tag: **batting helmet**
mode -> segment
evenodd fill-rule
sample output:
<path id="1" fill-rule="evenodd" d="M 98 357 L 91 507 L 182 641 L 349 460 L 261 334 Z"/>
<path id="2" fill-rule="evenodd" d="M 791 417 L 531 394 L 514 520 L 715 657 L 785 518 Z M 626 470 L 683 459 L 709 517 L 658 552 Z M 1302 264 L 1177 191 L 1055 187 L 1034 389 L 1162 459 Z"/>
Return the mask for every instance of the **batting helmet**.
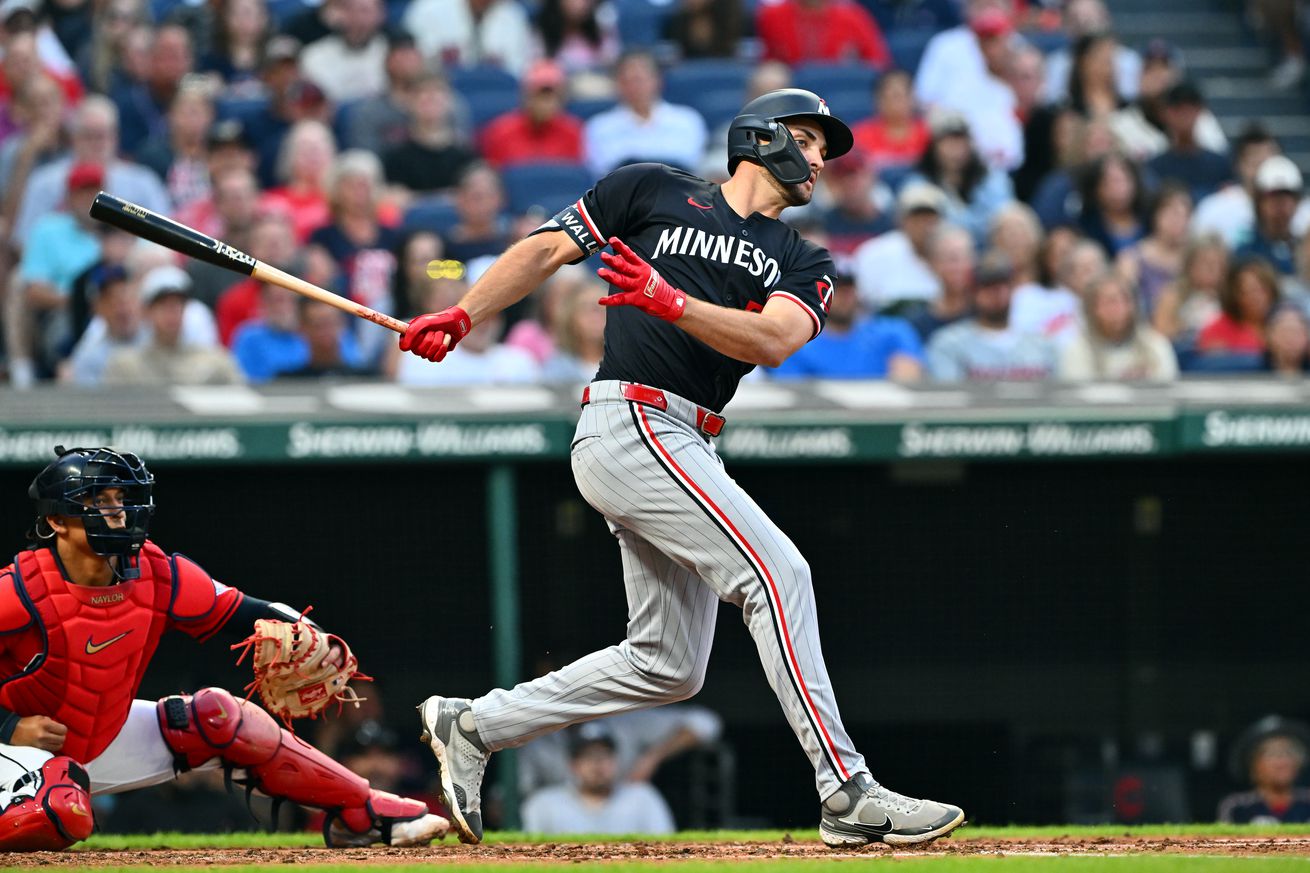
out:
<path id="1" fill-rule="evenodd" d="M 831 159 L 846 154 L 853 147 L 853 136 L 847 124 L 832 115 L 825 101 L 816 94 L 804 89 L 788 88 L 768 92 L 746 104 L 730 125 L 728 136 L 728 168 L 730 175 L 741 160 L 748 160 L 762 165 L 783 184 L 800 184 L 811 175 L 809 164 L 785 125 L 784 120 L 803 119 L 817 124 L 823 131 L 827 145 L 825 159 Z"/>
<path id="2" fill-rule="evenodd" d="M 150 519 L 154 511 L 152 492 L 154 478 L 138 455 L 107 448 L 66 448 L 56 445 L 55 452 L 59 456 L 38 474 L 28 489 L 28 495 L 35 501 L 37 517 L 36 530 L 39 536 L 45 527 L 45 516 L 56 515 L 81 518 L 85 527 L 88 544 L 97 554 L 128 559 L 137 554 L 147 538 Z M 122 489 L 121 503 L 104 504 L 99 499 L 100 492 L 109 488 Z M 121 524 L 110 524 L 113 519 L 121 519 Z"/>

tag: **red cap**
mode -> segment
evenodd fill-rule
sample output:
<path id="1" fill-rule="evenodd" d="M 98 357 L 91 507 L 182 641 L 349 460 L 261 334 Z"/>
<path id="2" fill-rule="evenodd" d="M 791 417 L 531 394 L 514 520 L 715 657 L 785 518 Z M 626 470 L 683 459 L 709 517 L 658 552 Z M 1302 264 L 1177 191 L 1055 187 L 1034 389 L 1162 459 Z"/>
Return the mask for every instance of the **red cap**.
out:
<path id="1" fill-rule="evenodd" d="M 68 173 L 67 184 L 68 191 L 79 188 L 99 188 L 103 186 L 104 180 L 104 167 L 98 163 L 84 162 L 73 165 Z"/>
<path id="2" fill-rule="evenodd" d="M 1008 34 L 1012 29 L 1012 23 L 1010 17 L 1003 11 L 992 7 L 981 12 L 971 20 L 971 27 L 975 34 L 982 38 L 1001 36 Z"/>
<path id="3" fill-rule="evenodd" d="M 557 64 L 548 60 L 538 60 L 525 72 L 523 79 L 523 85 L 526 90 L 533 91 L 548 89 L 562 89 L 566 82 L 566 75 L 563 69 Z"/>

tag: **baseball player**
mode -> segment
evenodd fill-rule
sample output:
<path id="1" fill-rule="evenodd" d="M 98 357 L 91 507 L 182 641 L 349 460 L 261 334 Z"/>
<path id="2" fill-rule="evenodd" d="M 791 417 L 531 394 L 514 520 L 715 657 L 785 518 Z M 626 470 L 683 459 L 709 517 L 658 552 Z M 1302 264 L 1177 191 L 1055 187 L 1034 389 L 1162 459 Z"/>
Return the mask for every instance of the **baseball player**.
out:
<path id="1" fill-rule="evenodd" d="M 853 135 L 816 94 L 795 88 L 768 92 L 745 106 L 729 127 L 728 181 L 720 186 L 663 165 L 641 164 L 619 168 L 498 260 L 455 307 L 416 318 L 400 339 L 400 348 L 437 362 L 472 328 L 529 293 L 560 267 L 611 246 L 599 275 L 612 285 L 600 371 L 582 395 L 583 408 L 571 452 L 575 480 L 584 498 L 605 516 L 621 550 L 630 613 L 626 640 L 540 678 L 469 701 L 432 696 L 419 707 L 424 733 L 438 760 L 452 823 L 465 843 L 481 840 L 480 785 L 489 754 L 578 722 L 692 697 L 703 684 L 719 599 L 741 606 L 769 680 L 814 769 L 821 805 L 821 838 L 831 846 L 922 843 L 944 835 L 964 822 L 958 807 L 904 796 L 876 783 L 842 724 L 820 648 L 810 570 L 797 548 L 725 471 L 712 441 L 726 426 L 721 413 L 742 378 L 756 365 L 776 366 L 822 331 L 835 272 L 828 254 L 777 220 L 785 207 L 808 203 L 825 162 L 850 151 Z"/>
<path id="2" fill-rule="evenodd" d="M 59 457 L 40 472 L 28 491 L 37 504 L 32 546 L 0 571 L 0 764 L 0 851 L 61 849 L 87 837 L 94 827 L 90 797 L 158 784 L 190 769 L 238 768 L 238 779 L 272 797 L 326 809 L 324 836 L 328 846 L 424 845 L 446 833 L 448 821 L 430 813 L 424 803 L 371 789 L 368 782 L 287 731 L 259 706 L 216 687 L 154 701 L 133 699 L 163 633 L 173 628 L 204 642 L 221 632 L 244 638 L 256 620 L 296 621 L 296 613 L 284 605 L 259 600 L 218 582 L 187 557 L 167 554 L 146 537 L 153 510 L 153 477 L 138 456 L 105 448 L 55 448 Z M 332 639 L 336 657 L 355 660 L 336 638 Z"/>

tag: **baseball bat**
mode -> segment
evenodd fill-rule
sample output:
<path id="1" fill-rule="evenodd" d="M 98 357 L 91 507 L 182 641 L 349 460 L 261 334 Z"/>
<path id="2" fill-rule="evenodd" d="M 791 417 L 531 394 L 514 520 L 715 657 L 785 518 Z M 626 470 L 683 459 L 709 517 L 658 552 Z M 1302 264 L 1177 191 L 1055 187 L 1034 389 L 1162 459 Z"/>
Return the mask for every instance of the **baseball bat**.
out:
<path id="1" fill-rule="evenodd" d="M 237 249 L 187 226 L 140 206 L 101 191 L 96 196 L 90 209 L 90 217 L 188 256 L 301 294 L 400 333 L 407 329 L 407 323 L 327 290 L 260 261 Z"/>

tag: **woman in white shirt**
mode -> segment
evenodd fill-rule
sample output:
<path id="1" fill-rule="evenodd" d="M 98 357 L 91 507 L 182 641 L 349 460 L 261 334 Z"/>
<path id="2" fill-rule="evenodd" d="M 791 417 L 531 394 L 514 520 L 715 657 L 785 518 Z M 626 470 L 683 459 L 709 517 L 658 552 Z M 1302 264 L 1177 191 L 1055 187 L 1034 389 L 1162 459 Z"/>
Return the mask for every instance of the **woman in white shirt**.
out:
<path id="1" fill-rule="evenodd" d="M 1169 381 L 1177 378 L 1178 366 L 1172 346 L 1160 333 L 1142 322 L 1135 290 L 1127 280 L 1114 272 L 1107 272 L 1090 281 L 1083 292 L 1084 329 L 1064 350 L 1058 370 L 1060 379 L 1070 381 L 1100 380 L 1115 381 Z"/>

